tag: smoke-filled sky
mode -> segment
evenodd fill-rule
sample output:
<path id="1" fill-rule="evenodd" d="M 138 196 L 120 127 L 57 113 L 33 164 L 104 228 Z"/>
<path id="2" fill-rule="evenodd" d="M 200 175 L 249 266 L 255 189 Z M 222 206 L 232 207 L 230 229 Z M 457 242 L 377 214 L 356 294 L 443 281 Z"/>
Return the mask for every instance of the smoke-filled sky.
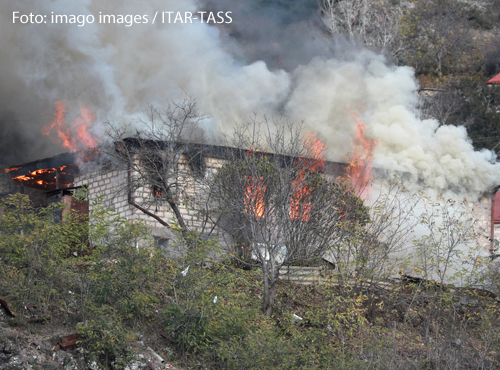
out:
<path id="1" fill-rule="evenodd" d="M 280 0 L 253 0 L 238 2 L 228 0 L 184 1 L 165 0 L 129 1 L 105 0 L 24 0 L 20 2 L 2 2 L 0 10 L 0 164 L 12 165 L 62 152 L 49 139 L 40 137 L 41 128 L 51 121 L 55 100 L 66 100 L 68 121 L 77 116 L 81 105 L 90 107 L 96 116 L 96 133 L 102 134 L 101 122 L 129 123 L 146 110 L 147 102 L 162 107 L 168 100 L 183 98 L 187 92 L 197 99 L 201 113 L 210 117 L 203 122 L 210 135 L 230 129 L 236 122 L 247 122 L 256 113 L 270 117 L 283 115 L 296 123 L 305 120 L 306 126 L 317 131 L 320 139 L 326 142 L 333 160 L 342 160 L 345 154 L 353 152 L 352 142 L 356 131 L 354 119 L 356 112 L 366 126 L 366 134 L 378 142 L 374 154 L 375 165 L 393 170 L 407 171 L 422 183 L 439 190 L 452 190 L 471 194 L 483 192 L 500 183 L 500 166 L 491 164 L 494 159 L 490 152 L 474 152 L 464 128 L 441 126 L 434 120 L 421 121 L 415 109 L 417 84 L 411 68 L 392 66 L 382 55 L 355 46 L 341 37 L 331 36 L 324 27 L 315 0 L 288 1 Z M 190 23 L 173 23 L 176 12 L 195 14 L 199 11 L 229 12 L 232 21 L 215 26 L 197 21 Z M 51 13 L 66 15 L 94 15 L 97 19 L 91 24 L 52 24 Z M 139 16 L 138 21 L 148 20 L 146 24 L 101 24 L 98 20 L 99 14 Z M 12 24 L 15 10 L 21 14 L 47 15 L 47 23 L 37 24 Z M 172 11 L 172 23 L 151 22 L 156 11 Z"/>

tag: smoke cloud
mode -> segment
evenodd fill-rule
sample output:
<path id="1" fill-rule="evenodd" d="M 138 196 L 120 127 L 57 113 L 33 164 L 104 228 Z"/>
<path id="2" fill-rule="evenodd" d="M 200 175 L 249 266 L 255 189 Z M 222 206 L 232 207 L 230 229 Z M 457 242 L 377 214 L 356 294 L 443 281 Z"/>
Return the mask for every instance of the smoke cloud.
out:
<path id="1" fill-rule="evenodd" d="M 315 0 L 294 1 L 291 5 L 278 0 L 235 2 L 227 0 L 186 1 L 158 0 L 119 2 L 114 0 L 26 0 L 21 3 L 5 2 L 0 5 L 0 69 L 3 77 L 0 86 L 0 163 L 10 165 L 55 154 L 49 140 L 40 140 L 41 127 L 50 122 L 55 100 L 67 101 L 68 120 L 78 115 L 80 105 L 89 106 L 96 115 L 96 121 L 132 122 L 144 112 L 147 102 L 162 107 L 168 100 L 182 98 L 187 93 L 196 98 L 201 112 L 209 117 L 205 122 L 207 129 L 213 132 L 230 130 L 235 122 L 247 122 L 254 112 L 269 117 L 283 115 L 295 122 L 304 121 L 328 145 L 331 160 L 341 160 L 354 150 L 351 145 L 355 132 L 353 111 L 363 120 L 368 135 L 378 142 L 374 154 L 374 165 L 392 170 L 409 172 L 415 180 L 437 190 L 479 194 L 498 184 L 500 168 L 491 152 L 474 152 L 463 127 L 440 126 L 436 120 L 420 120 L 417 110 L 417 84 L 411 68 L 391 66 L 383 56 L 330 35 L 323 29 Z M 114 14 L 148 16 L 149 24 L 86 24 L 82 28 L 74 24 L 12 24 L 12 14 L 15 10 L 23 14 L 78 14 L 85 15 Z M 188 23 L 150 24 L 156 11 L 193 12 L 204 11 L 231 12 L 232 22 L 216 26 L 198 22 Z M 102 128 L 98 123 L 93 130 L 102 135 Z"/>

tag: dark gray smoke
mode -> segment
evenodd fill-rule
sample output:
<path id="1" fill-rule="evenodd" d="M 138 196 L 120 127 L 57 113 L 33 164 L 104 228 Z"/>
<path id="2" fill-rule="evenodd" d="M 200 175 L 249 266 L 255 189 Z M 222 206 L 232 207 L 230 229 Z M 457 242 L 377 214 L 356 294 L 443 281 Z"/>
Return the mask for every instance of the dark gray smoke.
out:
<path id="1" fill-rule="evenodd" d="M 334 44 L 320 17 L 317 0 L 289 1 L 252 1 L 236 2 L 229 0 L 208 0 L 203 2 L 203 9 L 217 11 L 233 10 L 234 21 L 230 24 L 221 26 L 223 37 L 237 41 L 239 56 L 249 64 L 261 60 L 265 62 L 269 69 L 283 69 L 288 72 L 292 71 L 299 65 L 309 63 L 312 58 L 320 56 L 329 58 L 334 56 Z"/>
<path id="2" fill-rule="evenodd" d="M 332 160 L 343 160 L 345 155 L 353 151 L 352 143 L 356 132 L 355 116 L 364 123 L 367 135 L 378 142 L 374 152 L 375 165 L 390 169 L 409 172 L 414 178 L 439 191 L 450 190 L 478 195 L 498 184 L 500 169 L 491 152 L 474 152 L 464 128 L 441 126 L 435 120 L 421 120 L 415 109 L 418 101 L 415 92 L 418 87 L 411 68 L 391 66 L 383 56 L 330 36 L 323 26 L 314 0 L 288 2 L 257 0 L 236 2 L 227 0 L 184 1 L 164 0 L 130 1 L 102 0 L 25 0 L 21 3 L 3 2 L 0 6 L 0 65 L 2 80 L 0 89 L 0 132 L 2 136 L 1 162 L 8 165 L 38 158 L 61 151 L 48 139 L 40 138 L 41 127 L 51 120 L 54 100 L 66 100 L 68 121 L 77 117 L 80 105 L 89 106 L 96 115 L 95 133 L 103 136 L 101 122 L 135 123 L 149 103 L 161 106 L 188 93 L 197 99 L 201 112 L 209 117 L 204 122 L 206 129 L 215 136 L 218 131 L 230 131 L 235 122 L 247 122 L 254 112 L 270 117 L 283 115 L 295 122 L 305 121 L 327 145 Z M 148 16 L 149 24 L 87 24 L 81 28 L 74 24 L 12 24 L 12 11 L 23 13 L 81 15 L 115 14 Z M 150 24 L 155 11 L 196 12 L 201 11 L 232 12 L 233 23 L 216 26 L 199 23 L 185 24 Z"/>

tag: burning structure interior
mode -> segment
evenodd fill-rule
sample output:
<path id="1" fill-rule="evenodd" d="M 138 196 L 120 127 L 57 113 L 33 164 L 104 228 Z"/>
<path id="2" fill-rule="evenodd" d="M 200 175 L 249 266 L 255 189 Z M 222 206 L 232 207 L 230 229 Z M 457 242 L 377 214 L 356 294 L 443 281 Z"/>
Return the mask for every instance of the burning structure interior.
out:
<path id="1" fill-rule="evenodd" d="M 17 187 L 18 191 L 29 194 L 36 205 L 42 206 L 54 202 L 61 201 L 81 213 L 88 213 L 90 204 L 99 196 L 103 196 L 106 203 L 112 205 L 121 216 L 131 220 L 142 219 L 148 223 L 159 246 L 166 247 L 174 237 L 165 222 L 174 218 L 176 212 L 168 202 L 161 199 L 165 191 L 171 191 L 161 186 L 141 183 L 141 178 L 137 172 L 139 167 L 131 168 L 130 164 L 121 166 L 112 161 L 104 161 L 97 150 L 66 153 L 20 165 L 13 166 L 5 170 Z M 164 170 L 173 174 L 171 182 L 175 184 L 175 189 L 171 196 L 188 200 L 187 202 L 176 201 L 180 213 L 188 228 L 203 233 L 212 232 L 211 236 L 222 239 L 216 221 L 212 219 L 198 207 L 192 207 L 195 202 L 201 203 L 205 200 L 204 193 L 206 189 L 202 180 L 208 173 L 217 171 L 233 155 L 248 155 L 246 150 L 212 145 L 191 146 L 177 147 L 175 166 Z M 479 201 L 470 204 L 478 232 L 483 236 L 483 243 L 486 250 L 494 247 L 492 240 L 500 237 L 500 192 L 484 195 Z M 348 170 L 348 164 L 323 161 L 321 173 L 337 176 L 344 176 Z M 71 196 L 75 190 L 83 187 L 87 188 L 87 202 L 78 202 Z M 127 155 L 137 150 L 139 144 L 132 139 L 124 139 Z M 153 158 L 150 165 L 157 169 L 162 163 L 160 159 Z M 255 196 L 253 201 L 258 203 L 259 191 L 250 187 L 249 191 Z M 254 206 L 256 212 L 262 211 L 263 204 L 259 203 Z M 114 147 L 119 153 L 123 143 Z M 289 215 L 293 214 L 293 198 Z M 139 163 L 139 159 L 134 159 L 131 163 Z"/>

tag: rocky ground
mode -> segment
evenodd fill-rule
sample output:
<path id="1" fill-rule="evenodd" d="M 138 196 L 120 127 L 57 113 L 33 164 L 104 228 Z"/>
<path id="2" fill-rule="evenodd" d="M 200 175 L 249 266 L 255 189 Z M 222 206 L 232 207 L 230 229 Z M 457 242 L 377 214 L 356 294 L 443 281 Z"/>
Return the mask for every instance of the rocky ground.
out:
<path id="1" fill-rule="evenodd" d="M 74 333 L 74 329 L 63 324 L 59 325 L 31 324 L 24 324 L 17 318 L 9 318 L 0 306 L 0 369 L 11 370 L 29 370 L 33 369 L 60 370 L 100 370 L 95 362 L 85 361 L 79 348 L 64 350 L 58 346 L 60 339 Z M 148 342 L 148 338 L 139 336 L 140 340 L 133 343 L 130 347 L 134 357 L 124 369 L 130 370 L 165 369 L 181 369 L 160 359 L 151 351 L 153 345 Z"/>

